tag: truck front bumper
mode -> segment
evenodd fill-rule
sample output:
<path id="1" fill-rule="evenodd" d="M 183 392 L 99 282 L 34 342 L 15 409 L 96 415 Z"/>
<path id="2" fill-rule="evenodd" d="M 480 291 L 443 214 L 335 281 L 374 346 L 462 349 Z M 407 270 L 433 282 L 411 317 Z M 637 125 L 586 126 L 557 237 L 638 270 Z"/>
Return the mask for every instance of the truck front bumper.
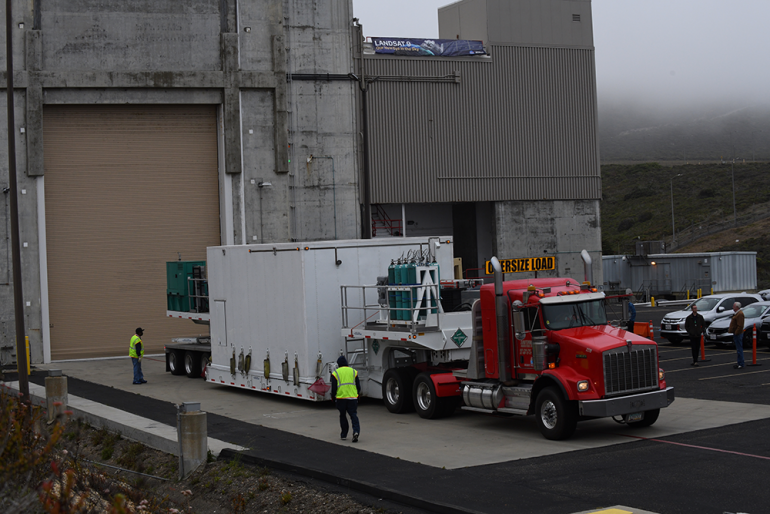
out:
<path id="1" fill-rule="evenodd" d="M 609 417 L 635 413 L 668 407 L 675 400 L 674 387 L 668 387 L 664 390 L 661 390 L 608 399 L 581 401 L 578 402 L 580 415 L 592 417 Z"/>

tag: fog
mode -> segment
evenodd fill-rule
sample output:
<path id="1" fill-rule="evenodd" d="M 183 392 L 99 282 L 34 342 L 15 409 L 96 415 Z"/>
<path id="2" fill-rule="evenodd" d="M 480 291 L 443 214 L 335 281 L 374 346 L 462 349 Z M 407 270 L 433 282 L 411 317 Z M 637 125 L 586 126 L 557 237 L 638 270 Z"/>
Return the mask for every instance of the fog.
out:
<path id="1" fill-rule="evenodd" d="M 592 5 L 599 103 L 608 106 L 633 104 L 645 108 L 657 105 L 664 114 L 674 107 L 701 108 L 705 106 L 734 109 L 757 103 L 767 103 L 770 98 L 770 70 L 768 54 L 770 43 L 766 21 L 770 18 L 770 0 L 593 0 Z M 452 3 L 446 0 L 391 0 L 385 3 L 368 0 L 353 0 L 354 14 L 362 22 L 365 36 L 438 37 L 437 8 Z"/>

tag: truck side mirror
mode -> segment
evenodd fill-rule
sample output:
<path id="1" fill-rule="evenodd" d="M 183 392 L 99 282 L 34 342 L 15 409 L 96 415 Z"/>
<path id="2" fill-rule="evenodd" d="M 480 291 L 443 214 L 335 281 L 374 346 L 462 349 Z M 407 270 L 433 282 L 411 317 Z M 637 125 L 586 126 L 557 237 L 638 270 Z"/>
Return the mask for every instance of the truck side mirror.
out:
<path id="1" fill-rule="evenodd" d="M 718 306 L 717 312 L 721 313 L 721 312 L 725 311 L 725 307 L 721 306 L 719 308 Z"/>

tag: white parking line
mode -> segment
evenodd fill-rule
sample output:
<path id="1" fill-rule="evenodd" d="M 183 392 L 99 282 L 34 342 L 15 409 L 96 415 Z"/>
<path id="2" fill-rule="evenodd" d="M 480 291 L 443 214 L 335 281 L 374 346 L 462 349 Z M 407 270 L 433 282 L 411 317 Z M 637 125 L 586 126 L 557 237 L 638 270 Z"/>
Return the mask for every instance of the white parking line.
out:
<path id="1" fill-rule="evenodd" d="M 666 374 L 677 372 L 686 371 L 692 371 L 695 369 L 705 368 L 725 366 L 730 362 L 723 362 L 718 364 L 704 365 L 700 365 L 696 368 L 695 367 L 691 367 L 673 370 L 666 370 Z M 770 360 L 770 358 L 766 358 L 762 359 L 757 359 L 758 362 L 763 361 Z M 746 372 L 741 374 L 747 374 Z"/>
<path id="2" fill-rule="evenodd" d="M 737 376 L 746 376 L 744 375 L 763 373 L 770 372 L 770 369 L 766 369 L 766 370 L 750 372 L 737 373 L 728 375 L 725 375 L 713 377 L 700 378 L 699 380 L 710 380 L 714 379 L 727 378 Z"/>

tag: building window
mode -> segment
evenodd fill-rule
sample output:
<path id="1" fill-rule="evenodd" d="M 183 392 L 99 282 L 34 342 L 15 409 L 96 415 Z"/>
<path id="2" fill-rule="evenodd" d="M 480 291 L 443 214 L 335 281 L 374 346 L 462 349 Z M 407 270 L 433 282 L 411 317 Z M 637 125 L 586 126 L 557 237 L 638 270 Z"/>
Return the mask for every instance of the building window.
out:
<path id="1" fill-rule="evenodd" d="M 572 17 L 572 21 L 575 22 L 580 22 L 580 14 L 573 14 Z"/>

